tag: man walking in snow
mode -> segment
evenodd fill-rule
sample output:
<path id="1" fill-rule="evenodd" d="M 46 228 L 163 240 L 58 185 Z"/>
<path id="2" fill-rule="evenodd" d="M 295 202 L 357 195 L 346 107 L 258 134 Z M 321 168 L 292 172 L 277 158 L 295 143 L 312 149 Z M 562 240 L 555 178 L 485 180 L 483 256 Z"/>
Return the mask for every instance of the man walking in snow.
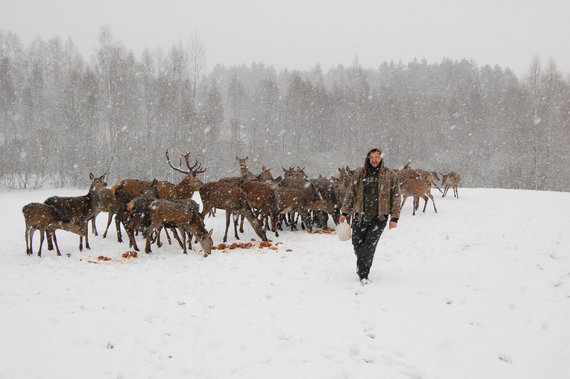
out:
<path id="1" fill-rule="evenodd" d="M 385 167 L 382 156 L 382 151 L 380 147 L 373 147 L 368 151 L 365 161 L 364 166 L 356 171 L 341 208 L 340 222 L 344 222 L 349 214 L 354 213 L 352 224 L 352 242 L 357 260 L 357 273 L 362 283 L 366 285 L 378 241 L 389 219 L 389 230 L 397 227 L 401 206 L 401 200 L 398 177 L 395 172 Z"/>

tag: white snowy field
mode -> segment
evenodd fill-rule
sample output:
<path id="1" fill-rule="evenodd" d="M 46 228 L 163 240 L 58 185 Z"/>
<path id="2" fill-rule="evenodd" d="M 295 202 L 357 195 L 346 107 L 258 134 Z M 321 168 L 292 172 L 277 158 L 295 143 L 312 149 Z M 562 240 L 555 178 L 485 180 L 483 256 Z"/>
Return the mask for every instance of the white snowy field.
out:
<path id="1" fill-rule="evenodd" d="M 412 216 L 410 200 L 405 206 L 398 229 L 385 231 L 377 250 L 368 286 L 361 286 L 355 272 L 355 259 L 350 242 L 340 242 L 335 235 L 285 231 L 277 238 L 268 232 L 277 250 L 255 248 L 214 251 L 206 259 L 197 251 L 184 255 L 177 244 L 154 248 L 152 254 L 126 259 L 121 255 L 131 249 L 117 242 L 113 225 L 107 240 L 101 237 L 108 215 L 98 216 L 99 236 L 90 235 L 91 250 L 78 251 L 78 236 L 62 231 L 57 232 L 62 258 L 44 248 L 42 257 L 25 255 L 23 204 L 42 201 L 52 195 L 81 195 L 82 190 L 1 191 L 0 202 L 4 214 L 0 221 L 0 378 L 427 378 L 567 379 L 570 375 L 570 193 L 460 188 L 460 200 L 434 192 L 439 214 L 435 214 L 430 203 L 425 213 Z M 207 229 L 214 227 L 214 243 L 221 243 L 225 218 L 222 210 L 213 218 L 206 218 Z M 248 224 L 242 242 L 257 238 Z M 98 256 L 110 257 L 111 261 L 97 261 Z M 36 232 L 35 251 L 40 242 Z M 139 236 L 139 248 L 145 244 Z M 231 232 L 228 242 L 235 242 Z"/>

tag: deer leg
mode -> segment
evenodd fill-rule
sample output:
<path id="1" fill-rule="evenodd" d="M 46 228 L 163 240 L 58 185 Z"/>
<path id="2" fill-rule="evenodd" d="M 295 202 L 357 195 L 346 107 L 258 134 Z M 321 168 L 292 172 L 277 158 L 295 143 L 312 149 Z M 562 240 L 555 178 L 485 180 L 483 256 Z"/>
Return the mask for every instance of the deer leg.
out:
<path id="1" fill-rule="evenodd" d="M 103 235 L 103 238 L 106 238 L 108 230 L 112 221 L 113 215 L 114 214 L 113 211 L 110 210 L 108 213 L 108 219 L 105 231 Z"/>
<path id="2" fill-rule="evenodd" d="M 428 194 L 429 197 L 432 201 L 434 208 L 435 213 L 437 213 L 437 211 L 434 199 L 432 195 L 430 194 Z M 427 204 L 427 199 L 426 202 Z"/>
<path id="3" fill-rule="evenodd" d="M 90 248 L 88 238 L 88 223 L 86 223 L 85 226 L 85 245 L 86 249 L 90 250 Z"/>
<path id="4" fill-rule="evenodd" d="M 40 244 L 38 253 L 38 257 L 41 257 L 41 251 L 44 239 L 44 230 L 41 230 L 40 228 Z"/>
<path id="5" fill-rule="evenodd" d="M 179 231 L 181 232 L 182 236 L 182 242 L 183 254 L 187 254 L 186 243 L 186 233 L 183 227 L 179 227 Z M 175 231 L 177 230 L 173 229 L 173 234 L 177 232 Z"/>
<path id="6" fill-rule="evenodd" d="M 179 228 L 178 230 L 182 230 L 181 232 L 183 239 L 181 240 L 179 236 L 176 228 L 173 228 L 171 229 L 174 237 L 178 242 L 180 246 L 184 249 L 185 249 L 186 242 L 184 229 L 183 228 Z M 165 230 L 166 232 L 166 228 L 164 228 Z"/>
<path id="7" fill-rule="evenodd" d="M 145 252 L 148 254 L 152 252 L 151 247 L 151 239 L 153 231 L 158 227 L 154 225 L 152 223 L 146 231 L 145 234 L 146 239 Z"/>
<path id="8" fill-rule="evenodd" d="M 226 220 L 225 233 L 223 239 L 224 244 L 226 241 L 227 243 L 227 236 L 230 220 L 230 216 L 231 212 L 227 210 L 226 211 Z"/>
<path id="9" fill-rule="evenodd" d="M 459 198 L 458 195 L 458 190 L 457 186 L 454 186 L 454 197 L 455 195 L 458 199 Z"/>
<path id="10" fill-rule="evenodd" d="M 25 233 L 26 245 L 26 253 L 27 255 L 31 255 L 32 253 L 30 249 L 29 240 L 30 229 L 32 228 L 26 227 Z"/>
<path id="11" fill-rule="evenodd" d="M 298 217 L 300 217 L 303 224 L 305 224 L 305 228 L 308 233 L 312 233 L 312 229 L 310 223 L 310 218 L 309 213 L 307 210 L 301 209 L 297 209 Z"/>
<path id="12" fill-rule="evenodd" d="M 118 218 L 119 214 L 116 214 L 115 217 L 115 222 L 117 237 L 117 241 L 120 243 L 124 242 L 122 240 L 121 228 L 120 227 L 121 221 L 119 217 Z M 126 228 L 125 229 L 126 231 Z"/>
<path id="13" fill-rule="evenodd" d="M 47 237 L 47 247 L 49 251 L 53 250 L 53 245 L 51 236 L 47 236 L 46 239 Z"/>
<path id="14" fill-rule="evenodd" d="M 96 216 L 93 216 L 92 220 L 91 218 L 92 233 L 97 236 L 98 234 L 98 232 L 96 226 Z"/>
<path id="15" fill-rule="evenodd" d="M 444 193 L 443 192 L 439 186 L 438 186 L 436 182 L 432 181 L 431 184 L 435 186 L 440 192 L 440 193 Z"/>
<path id="16" fill-rule="evenodd" d="M 238 227 L 237 225 L 240 217 L 239 212 L 236 216 L 235 214 L 233 218 L 234 228 L 235 237 L 238 241 L 239 239 L 238 231 Z"/>
<path id="17" fill-rule="evenodd" d="M 236 218 L 240 219 L 240 224 L 239 231 L 240 233 L 244 233 L 243 225 L 244 223 L 244 219 L 246 219 L 242 216 L 238 215 L 238 217 Z"/>
<path id="18" fill-rule="evenodd" d="M 251 211 L 243 210 L 242 217 L 245 216 L 248 220 L 252 226 L 255 232 L 262 240 L 263 241 L 267 241 L 267 238 L 265 233 L 263 230 L 262 226 L 259 221 L 254 215 Z"/>
<path id="19" fill-rule="evenodd" d="M 424 214 L 427 206 L 428 198 L 426 195 L 422 195 L 422 197 L 424 200 L 424 205 L 422 213 L 423 212 Z M 418 206 L 419 204 L 419 198 L 418 200 Z M 430 195 L 431 197 L 431 194 Z"/>
<path id="20" fill-rule="evenodd" d="M 131 228 L 127 229 L 126 228 L 126 232 L 129 240 L 129 244 L 135 251 L 139 251 L 139 249 L 136 243 L 134 232 Z"/>
<path id="21" fill-rule="evenodd" d="M 51 233 L 50 231 L 50 235 L 52 235 L 54 245 L 55 245 L 58 257 L 59 256 L 61 256 L 60 250 L 58 246 L 55 230 L 54 229 Z M 47 232 L 46 233 L 47 235 Z"/>
<path id="22" fill-rule="evenodd" d="M 173 244 L 172 243 L 171 241 L 172 241 L 168 232 L 167 228 L 164 228 L 165 234 L 166 234 L 169 245 Z M 173 234 L 175 233 L 174 230 L 175 229 L 171 229 L 173 230 Z"/>

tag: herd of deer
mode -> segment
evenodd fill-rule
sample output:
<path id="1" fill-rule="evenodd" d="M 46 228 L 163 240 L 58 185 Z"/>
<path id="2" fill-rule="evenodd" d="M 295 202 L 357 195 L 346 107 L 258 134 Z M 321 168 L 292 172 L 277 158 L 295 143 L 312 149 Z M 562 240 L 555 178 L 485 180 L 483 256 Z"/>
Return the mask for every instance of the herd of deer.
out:
<path id="1" fill-rule="evenodd" d="M 125 179 L 108 188 L 103 175 L 99 177 L 90 174 L 91 185 L 86 195 L 74 197 L 50 197 L 42 203 L 29 203 L 22 208 L 26 226 L 25 234 L 27 255 L 33 254 L 32 244 L 34 231 L 39 230 L 40 236 L 39 257 L 45 236 L 50 251 L 55 243 L 57 255 L 61 255 L 57 242 L 55 231 L 61 229 L 80 235 L 79 250 L 83 250 L 83 237 L 88 250 L 88 222 L 92 222 L 92 232 L 98 236 L 95 220 L 100 212 L 108 212 L 108 221 L 103 237 L 104 239 L 114 216 L 118 242 L 122 242 L 121 224 L 125 230 L 129 239 L 130 247 L 139 251 L 134 235 L 139 232 L 146 238 L 145 252 L 150 254 L 152 242 L 161 247 L 160 234 L 163 228 L 170 243 L 169 228 L 185 253 L 193 238 L 200 243 L 205 257 L 209 255 L 213 247 L 212 230 L 206 230 L 204 220 L 207 215 L 214 215 L 216 209 L 224 209 L 226 213 L 226 224 L 223 242 L 227 241 L 230 216 L 233 216 L 235 238 L 239 240 L 238 227 L 243 234 L 243 223 L 246 218 L 262 241 L 267 241 L 266 231 L 271 230 L 277 236 L 284 223 L 295 229 L 297 218 L 301 218 L 303 228 L 311 233 L 313 225 L 326 228 L 329 215 L 338 225 L 340 207 L 355 171 L 348 168 L 339 168 L 339 177 L 309 179 L 301 167 L 284 169 L 283 177 L 273 178 L 269 169 L 262 167 L 262 172 L 257 176 L 246 168 L 247 157 L 242 159 L 236 156 L 240 169 L 240 176 L 221 179 L 215 182 L 202 183 L 196 176 L 207 171 L 197 161 L 191 166 L 189 159 L 190 153 L 179 153 L 185 162 L 187 169 L 172 165 L 167 149 L 165 158 L 171 168 L 186 176 L 176 185 L 168 181 Z M 456 171 L 442 176 L 443 192 L 434 181 L 439 179 L 438 173 L 409 168 L 409 164 L 404 164 L 404 168 L 398 171 L 403 204 L 409 196 L 413 197 L 413 215 L 418 207 L 420 198 L 424 199 L 424 213 L 429 199 L 433 202 L 436 214 L 435 202 L 430 192 L 432 184 L 445 196 L 449 188 L 453 188 L 454 196 L 458 197 L 457 188 L 461 177 Z M 202 213 L 192 197 L 197 190 L 202 201 Z"/>

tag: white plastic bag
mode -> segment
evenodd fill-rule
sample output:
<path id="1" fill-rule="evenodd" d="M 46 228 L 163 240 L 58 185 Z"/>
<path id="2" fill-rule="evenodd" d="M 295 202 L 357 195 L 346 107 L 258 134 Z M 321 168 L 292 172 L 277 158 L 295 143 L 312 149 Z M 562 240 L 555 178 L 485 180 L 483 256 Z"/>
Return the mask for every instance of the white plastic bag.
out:
<path id="1" fill-rule="evenodd" d="M 336 232 L 337 236 L 340 241 L 346 241 L 351 239 L 351 228 L 349 224 L 345 222 L 341 222 L 336 227 Z"/>

